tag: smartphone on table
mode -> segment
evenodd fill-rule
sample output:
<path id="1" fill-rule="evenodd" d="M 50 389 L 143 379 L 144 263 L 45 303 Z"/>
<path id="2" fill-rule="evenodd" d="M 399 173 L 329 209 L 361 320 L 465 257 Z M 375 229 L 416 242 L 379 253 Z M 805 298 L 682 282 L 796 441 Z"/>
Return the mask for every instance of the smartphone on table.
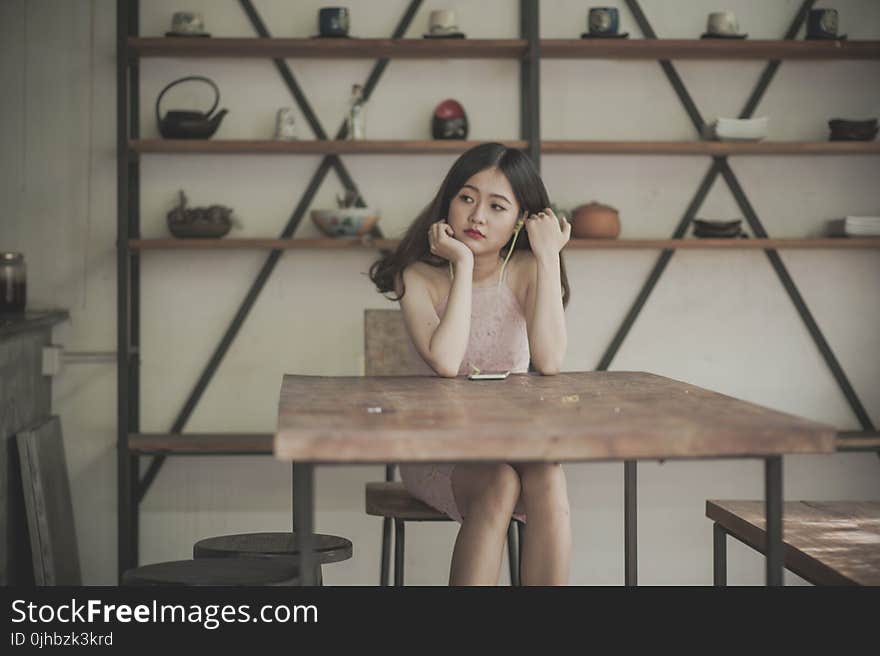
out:
<path id="1" fill-rule="evenodd" d="M 502 380 L 507 378 L 510 373 L 509 369 L 508 371 L 498 372 L 474 372 L 468 375 L 468 380 Z"/>

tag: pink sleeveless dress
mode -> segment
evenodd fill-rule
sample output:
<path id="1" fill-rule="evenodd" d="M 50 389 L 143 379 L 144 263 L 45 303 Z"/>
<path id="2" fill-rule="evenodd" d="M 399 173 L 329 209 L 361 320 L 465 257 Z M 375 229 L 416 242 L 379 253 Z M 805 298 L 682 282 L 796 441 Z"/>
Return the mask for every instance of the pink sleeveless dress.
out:
<path id="1" fill-rule="evenodd" d="M 473 287 L 471 325 L 468 345 L 458 375 L 471 374 L 472 365 L 485 372 L 510 370 L 512 374 L 528 372 L 530 356 L 525 315 L 516 296 L 507 283 L 507 267 L 504 273 L 505 280 L 498 288 L 497 282 L 489 287 Z M 460 523 L 462 518 L 454 497 L 451 478 L 456 463 L 439 463 L 435 464 L 414 464 L 400 465 L 399 470 L 404 487 L 414 496 Z M 437 309 L 438 317 L 443 318 L 449 297 Z M 515 517 L 525 522 L 525 516 L 518 513 Z"/>

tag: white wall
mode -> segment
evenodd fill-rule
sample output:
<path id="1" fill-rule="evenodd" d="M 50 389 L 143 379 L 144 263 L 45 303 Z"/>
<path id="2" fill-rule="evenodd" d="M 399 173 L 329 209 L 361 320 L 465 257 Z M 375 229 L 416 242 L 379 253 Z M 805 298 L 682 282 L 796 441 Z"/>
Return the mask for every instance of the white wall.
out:
<path id="1" fill-rule="evenodd" d="M 0 4 L 2 143 L 0 158 L 0 248 L 26 253 L 31 307 L 66 306 L 73 319 L 56 330 L 56 341 L 75 351 L 115 349 L 115 2 L 8 0 Z M 610 368 L 650 371 L 846 429 L 860 427 L 763 253 L 754 251 L 678 251 Z M 365 277 L 372 253 L 286 252 L 185 430 L 272 432 L 281 374 L 361 374 L 363 309 L 389 307 Z M 256 252 L 153 252 L 142 256 L 142 430 L 167 431 L 266 256 Z M 290 468 L 267 457 L 169 458 L 142 507 L 141 561 L 187 558 L 195 539 L 230 532 L 290 528 Z M 542 67 L 542 129 L 545 139 L 692 139 L 695 135 L 681 106 L 655 62 L 545 61 Z M 711 525 L 704 515 L 705 498 L 760 498 L 763 478 L 761 462 L 723 461 L 640 465 L 640 581 L 645 584 L 711 583 Z M 55 383 L 55 410 L 62 416 L 84 580 L 91 585 L 116 581 L 116 370 L 113 364 L 69 365 Z M 231 236 L 277 236 L 321 159 L 317 157 L 148 156 L 142 160 L 142 223 L 144 237 L 165 236 L 164 218 L 182 187 L 194 205 L 217 203 L 233 206 L 245 227 Z M 510 61 L 392 61 L 369 104 L 367 130 L 371 138 L 429 138 L 430 113 L 438 101 L 455 96 L 469 112 L 472 139 L 518 138 L 518 66 Z M 875 424 L 880 410 L 880 258 L 877 251 L 782 251 L 783 260 Z M 771 236 L 816 235 L 829 217 L 880 212 L 880 157 L 736 157 L 731 165 Z M 552 197 L 563 208 L 596 199 L 620 208 L 625 238 L 669 236 L 710 164 L 705 157 L 544 156 L 543 173 Z M 770 116 L 772 140 L 825 140 L 828 118 L 880 116 L 880 69 L 876 62 L 784 62 L 756 114 Z M 567 255 L 573 298 L 567 313 L 570 337 L 565 370 L 593 370 L 658 256 L 652 251 L 574 251 Z M 153 60 L 142 62 L 142 136 L 156 136 L 153 101 L 162 86 L 185 74 L 205 74 L 218 82 L 228 114 L 217 138 L 268 138 L 278 106 L 294 104 L 269 60 Z M 581 585 L 622 583 L 622 465 L 566 465 L 572 502 L 575 549 L 571 581 Z M 379 520 L 363 515 L 363 483 L 381 478 L 380 467 L 319 469 L 317 530 L 353 539 L 355 558 L 326 569 L 328 584 L 374 584 L 378 578 Z M 381 209 L 384 233 L 396 237 L 434 193 L 453 156 L 347 157 L 343 160 L 368 201 Z M 873 453 L 785 458 L 785 496 L 790 499 L 880 499 L 880 461 Z M 738 114 L 764 66 L 761 62 L 680 62 L 677 67 L 705 117 Z M 342 119 L 350 85 L 366 78 L 371 61 L 289 61 L 326 131 L 334 133 Z M 518 37 L 518 4 L 512 0 L 481 2 L 425 3 L 406 36 L 420 37 L 431 8 L 456 7 L 468 37 Z M 413 584 L 444 584 L 456 528 L 454 524 L 414 526 L 408 533 L 407 580 Z M 646 0 L 642 4 L 659 37 L 696 37 L 717 3 Z M 800 2 L 727 1 L 752 39 L 781 37 Z M 318 2 L 256 1 L 273 36 L 305 37 L 314 34 Z M 355 36 L 387 37 L 405 8 L 405 0 L 349 0 Z M 542 1 L 541 36 L 575 37 L 585 30 L 587 2 Z M 252 29 L 236 1 L 187 0 L 186 8 L 203 12 L 215 36 L 252 36 Z M 880 2 L 836 0 L 842 30 L 853 39 L 880 39 Z M 181 3 L 175 0 L 142 1 L 141 34 L 161 36 Z M 742 546 L 730 548 L 730 582 L 761 583 L 764 562 Z M 719 179 L 698 216 L 722 219 L 742 217 L 732 197 Z M 167 95 L 168 107 L 205 104 L 209 95 L 196 86 Z M 328 206 L 341 186 L 331 173 L 313 205 Z M 622 2 L 606 2 L 621 9 L 622 29 L 638 37 L 639 30 Z M 316 236 L 316 228 L 304 220 L 297 237 Z M 300 136 L 313 136 L 299 116 Z"/>

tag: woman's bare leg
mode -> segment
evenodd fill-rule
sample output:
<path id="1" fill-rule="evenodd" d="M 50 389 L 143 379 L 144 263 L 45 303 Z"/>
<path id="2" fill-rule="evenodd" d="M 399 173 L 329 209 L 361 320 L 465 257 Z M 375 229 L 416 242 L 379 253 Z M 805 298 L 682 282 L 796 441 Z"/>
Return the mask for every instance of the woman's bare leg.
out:
<path id="1" fill-rule="evenodd" d="M 464 518 L 456 540 L 450 571 L 450 585 L 497 585 L 508 527 L 513 510 L 520 495 L 520 484 L 518 474 L 510 465 L 503 464 L 457 465 L 452 472 L 452 486 L 457 505 Z"/>
<path id="2" fill-rule="evenodd" d="M 522 585 L 567 585 L 569 581 L 571 549 L 571 523 L 566 480 L 561 465 L 552 463 L 514 464 L 519 475 L 521 486 L 520 507 L 525 511 L 527 518 L 522 546 Z"/>

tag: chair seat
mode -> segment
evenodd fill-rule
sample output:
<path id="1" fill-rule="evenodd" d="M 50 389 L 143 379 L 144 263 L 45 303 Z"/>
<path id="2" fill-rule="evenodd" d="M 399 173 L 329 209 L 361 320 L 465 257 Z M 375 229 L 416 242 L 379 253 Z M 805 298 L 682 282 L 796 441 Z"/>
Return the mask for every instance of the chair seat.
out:
<path id="1" fill-rule="evenodd" d="M 300 585 L 299 568 L 286 562 L 263 559 L 243 559 L 208 559 L 161 562 L 130 569 L 123 574 L 122 584 L 128 586 L 283 586 Z"/>
<path id="2" fill-rule="evenodd" d="M 398 519 L 406 521 L 452 521 L 446 514 L 428 505 L 412 496 L 404 487 L 402 482 L 370 482 L 366 484 L 366 513 L 370 515 Z"/>
<path id="3" fill-rule="evenodd" d="M 261 533 L 233 534 L 202 539 L 195 543 L 193 550 L 193 558 L 233 558 L 237 557 L 258 558 L 273 558 L 296 557 L 298 553 L 295 544 L 295 534 L 291 532 L 267 532 Z M 352 557 L 352 542 L 345 538 L 333 535 L 315 534 L 314 539 L 315 557 L 318 565 L 343 561 Z"/>

